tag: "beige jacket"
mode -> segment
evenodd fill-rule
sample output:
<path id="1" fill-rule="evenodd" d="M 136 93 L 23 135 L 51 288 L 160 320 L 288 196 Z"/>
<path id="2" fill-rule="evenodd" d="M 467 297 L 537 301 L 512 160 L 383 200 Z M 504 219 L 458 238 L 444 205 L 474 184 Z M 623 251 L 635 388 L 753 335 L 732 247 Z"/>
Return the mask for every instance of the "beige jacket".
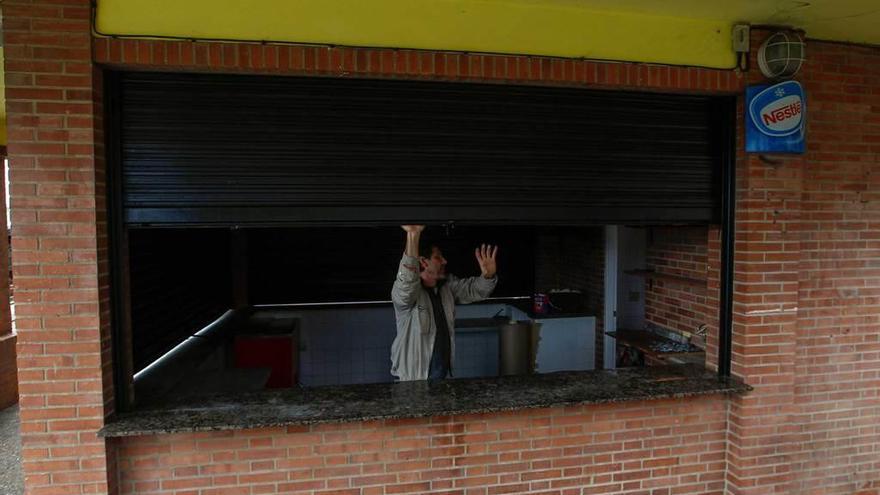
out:
<path id="1" fill-rule="evenodd" d="M 437 329 L 430 297 L 422 286 L 419 274 L 419 258 L 403 255 L 391 293 L 396 319 L 397 333 L 391 349 L 391 374 L 403 381 L 427 379 Z M 487 298 L 493 292 L 498 278 L 487 279 L 481 276 L 460 279 L 452 275 L 448 275 L 445 283 L 440 289 L 440 295 L 449 327 L 451 343 L 450 352 L 450 362 L 454 363 L 455 351 L 455 303 L 466 304 L 480 301 Z"/>

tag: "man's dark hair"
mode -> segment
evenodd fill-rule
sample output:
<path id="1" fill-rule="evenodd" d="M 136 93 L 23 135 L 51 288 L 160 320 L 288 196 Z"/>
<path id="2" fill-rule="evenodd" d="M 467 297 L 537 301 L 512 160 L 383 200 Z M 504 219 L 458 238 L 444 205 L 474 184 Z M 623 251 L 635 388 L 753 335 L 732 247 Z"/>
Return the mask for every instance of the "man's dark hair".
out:
<path id="1" fill-rule="evenodd" d="M 430 237 L 426 238 L 424 237 L 420 240 L 419 247 L 419 256 L 430 259 L 433 253 L 433 248 L 441 248 L 436 241 Z"/>

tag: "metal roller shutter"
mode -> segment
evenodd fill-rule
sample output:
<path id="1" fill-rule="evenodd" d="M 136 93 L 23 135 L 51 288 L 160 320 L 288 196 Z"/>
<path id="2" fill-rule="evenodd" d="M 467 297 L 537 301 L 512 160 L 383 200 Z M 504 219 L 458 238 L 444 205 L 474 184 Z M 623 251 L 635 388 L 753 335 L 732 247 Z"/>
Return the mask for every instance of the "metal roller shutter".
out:
<path id="1" fill-rule="evenodd" d="M 603 91 L 566 88 L 410 81 L 189 74 L 118 73 L 108 75 L 109 117 L 121 132 L 111 140 L 110 167 L 117 167 L 125 223 L 162 225 L 393 224 L 407 221 L 511 224 L 708 223 L 718 221 L 722 125 L 729 125 L 730 98 Z"/>

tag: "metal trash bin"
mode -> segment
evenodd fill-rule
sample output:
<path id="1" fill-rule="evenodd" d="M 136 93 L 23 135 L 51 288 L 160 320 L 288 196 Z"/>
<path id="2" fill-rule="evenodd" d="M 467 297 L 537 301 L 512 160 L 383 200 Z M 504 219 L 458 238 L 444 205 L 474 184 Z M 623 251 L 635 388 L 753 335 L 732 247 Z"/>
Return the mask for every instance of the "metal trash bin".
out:
<path id="1" fill-rule="evenodd" d="M 532 373 L 535 368 L 535 363 L 539 338 L 540 324 L 536 324 L 530 321 L 512 321 L 499 327 L 499 376 L 519 375 Z"/>

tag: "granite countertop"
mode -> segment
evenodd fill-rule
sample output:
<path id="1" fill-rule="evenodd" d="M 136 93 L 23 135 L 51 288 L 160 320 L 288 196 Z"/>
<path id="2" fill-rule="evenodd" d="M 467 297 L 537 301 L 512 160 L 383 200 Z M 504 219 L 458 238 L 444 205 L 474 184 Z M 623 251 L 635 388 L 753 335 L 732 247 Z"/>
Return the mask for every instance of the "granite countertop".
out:
<path id="1" fill-rule="evenodd" d="M 362 385 L 352 385 L 266 391 L 194 398 L 118 415 L 98 432 L 100 437 L 116 437 L 199 431 L 211 431 L 301 425 L 493 412 L 583 404 L 595 404 L 744 392 L 752 388 L 733 379 L 720 380 L 715 373 L 695 364 L 612 370 L 571 372 L 479 379 L 456 379 L 434 382 L 423 381 Z"/>

